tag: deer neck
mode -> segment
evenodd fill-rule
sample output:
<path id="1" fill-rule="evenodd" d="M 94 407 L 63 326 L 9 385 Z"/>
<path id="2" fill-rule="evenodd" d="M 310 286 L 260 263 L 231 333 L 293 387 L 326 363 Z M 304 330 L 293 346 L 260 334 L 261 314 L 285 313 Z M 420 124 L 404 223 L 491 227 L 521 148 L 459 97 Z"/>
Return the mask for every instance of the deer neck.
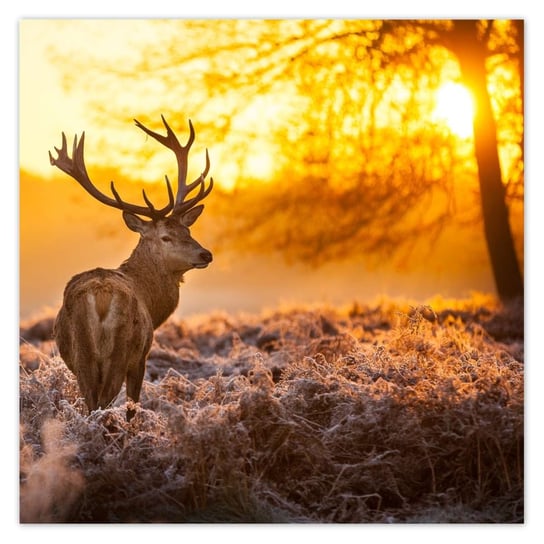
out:
<path id="1" fill-rule="evenodd" d="M 175 310 L 179 301 L 179 285 L 183 280 L 183 274 L 179 272 L 173 272 L 166 270 L 164 264 L 158 260 L 153 258 L 149 251 L 139 243 L 129 258 L 119 267 L 119 271 L 131 279 L 138 297 L 143 301 L 149 312 L 155 329 L 163 323 Z"/>

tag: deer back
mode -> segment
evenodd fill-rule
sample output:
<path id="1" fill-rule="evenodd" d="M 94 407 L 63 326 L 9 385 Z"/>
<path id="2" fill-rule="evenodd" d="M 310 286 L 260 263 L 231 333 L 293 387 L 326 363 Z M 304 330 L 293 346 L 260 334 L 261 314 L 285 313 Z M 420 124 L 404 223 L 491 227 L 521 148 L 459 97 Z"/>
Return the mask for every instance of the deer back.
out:
<path id="1" fill-rule="evenodd" d="M 64 292 L 63 304 L 55 322 L 54 334 L 60 354 L 70 370 L 75 374 L 82 393 L 85 398 L 90 410 L 108 406 L 118 393 L 128 373 L 139 366 L 150 349 L 153 333 L 153 327 L 151 317 L 144 303 L 136 293 L 132 280 L 118 271 L 98 268 L 74 276 L 67 285 Z"/>

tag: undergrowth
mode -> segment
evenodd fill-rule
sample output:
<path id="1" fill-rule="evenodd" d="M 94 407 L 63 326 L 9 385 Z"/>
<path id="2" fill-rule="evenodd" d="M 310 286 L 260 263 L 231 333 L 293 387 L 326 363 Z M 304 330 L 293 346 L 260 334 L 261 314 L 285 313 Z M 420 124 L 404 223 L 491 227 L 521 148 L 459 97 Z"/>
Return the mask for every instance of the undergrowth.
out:
<path id="1" fill-rule="evenodd" d="M 373 306 L 358 303 L 349 308 L 295 308 L 249 316 L 218 314 L 183 321 L 171 320 L 156 331 L 137 414 L 127 423 L 124 389 L 111 407 L 88 414 L 74 378 L 60 358 L 51 336 L 52 316 L 21 325 L 20 366 L 20 518 L 22 522 L 206 522 L 467 523 L 523 523 L 524 442 L 523 405 L 523 306 L 519 304 L 506 308 L 482 297 L 464 301 L 437 301 L 426 307 L 384 301 Z"/>

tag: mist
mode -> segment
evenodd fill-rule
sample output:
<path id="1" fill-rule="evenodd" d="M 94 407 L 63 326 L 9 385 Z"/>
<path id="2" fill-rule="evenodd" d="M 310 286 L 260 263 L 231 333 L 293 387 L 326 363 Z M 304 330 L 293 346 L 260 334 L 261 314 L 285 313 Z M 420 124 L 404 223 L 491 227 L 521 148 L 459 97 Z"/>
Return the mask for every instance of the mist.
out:
<path id="1" fill-rule="evenodd" d="M 472 291 L 493 293 L 493 280 L 485 254 L 483 235 L 476 227 L 463 230 L 450 228 L 432 245 L 424 241 L 413 249 L 408 262 L 403 263 L 398 260 L 368 262 L 364 256 L 327 262 L 320 266 L 311 266 L 301 263 L 288 263 L 281 254 L 272 252 L 258 255 L 231 248 L 218 236 L 212 209 L 206 211 L 194 229 L 194 236 L 214 254 L 214 260 L 206 270 L 189 270 L 180 289 L 180 303 L 176 312 L 180 317 L 217 311 L 253 313 L 280 305 L 315 304 L 346 305 L 357 301 L 372 301 L 384 296 L 422 302 L 436 296 L 456 298 L 468 296 Z M 120 214 L 87 197 L 78 185 L 66 179 L 49 181 L 23 172 L 21 176 L 20 282 L 20 318 L 24 320 L 60 308 L 64 286 L 74 274 L 97 267 L 115 268 L 128 258 L 139 237 L 126 228 Z"/>

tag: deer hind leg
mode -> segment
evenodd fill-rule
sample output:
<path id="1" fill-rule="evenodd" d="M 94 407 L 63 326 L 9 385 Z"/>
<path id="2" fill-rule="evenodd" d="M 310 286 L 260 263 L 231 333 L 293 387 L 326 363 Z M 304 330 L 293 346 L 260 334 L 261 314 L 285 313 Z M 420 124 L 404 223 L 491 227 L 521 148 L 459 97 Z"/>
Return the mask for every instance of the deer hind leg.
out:
<path id="1" fill-rule="evenodd" d="M 86 294 L 87 310 L 81 314 L 81 321 L 79 328 L 78 342 L 86 344 L 87 358 L 84 365 L 78 365 L 81 376 L 78 381 L 90 410 L 107 408 L 120 391 L 124 377 L 124 368 L 117 369 L 118 364 L 117 360 L 119 353 L 118 339 L 116 333 L 116 324 L 120 319 L 119 310 L 120 304 L 118 298 L 111 286 L 106 283 Z M 86 330 L 84 335 L 82 330 Z"/>
<path id="2" fill-rule="evenodd" d="M 138 402 L 145 372 L 145 368 L 147 353 L 146 353 L 137 364 L 135 364 L 128 369 L 126 382 L 127 386 L 126 390 L 127 392 L 127 400 L 129 399 L 135 402 Z M 135 414 L 135 410 L 131 408 L 127 410 L 127 421 L 130 421 Z"/>
<path id="3" fill-rule="evenodd" d="M 98 384 L 98 405 L 102 408 L 107 408 L 120 392 L 124 379 L 124 364 L 120 361 L 116 361 L 116 357 L 115 352 L 110 356 L 97 362 L 100 369 L 100 376 L 97 382 Z M 117 368 L 119 366 L 122 368 Z"/>
<path id="4" fill-rule="evenodd" d="M 132 349 L 130 360 L 127 370 L 126 383 L 127 400 L 129 399 L 135 402 L 139 401 L 142 384 L 145 372 L 147 356 L 151 347 L 153 335 L 153 328 L 150 319 L 142 317 L 142 313 L 135 316 L 133 326 L 134 333 L 130 341 Z M 127 420 L 130 421 L 135 414 L 135 410 L 129 409 L 127 412 Z"/>
<path id="5" fill-rule="evenodd" d="M 79 306 L 77 305 L 69 310 L 61 309 L 62 319 L 72 325 L 64 328 L 62 336 L 56 337 L 59 351 L 65 363 L 75 376 L 81 393 L 90 413 L 99 407 L 98 383 L 100 367 L 98 363 L 96 351 L 93 324 L 88 321 L 86 313 L 79 311 Z"/>

